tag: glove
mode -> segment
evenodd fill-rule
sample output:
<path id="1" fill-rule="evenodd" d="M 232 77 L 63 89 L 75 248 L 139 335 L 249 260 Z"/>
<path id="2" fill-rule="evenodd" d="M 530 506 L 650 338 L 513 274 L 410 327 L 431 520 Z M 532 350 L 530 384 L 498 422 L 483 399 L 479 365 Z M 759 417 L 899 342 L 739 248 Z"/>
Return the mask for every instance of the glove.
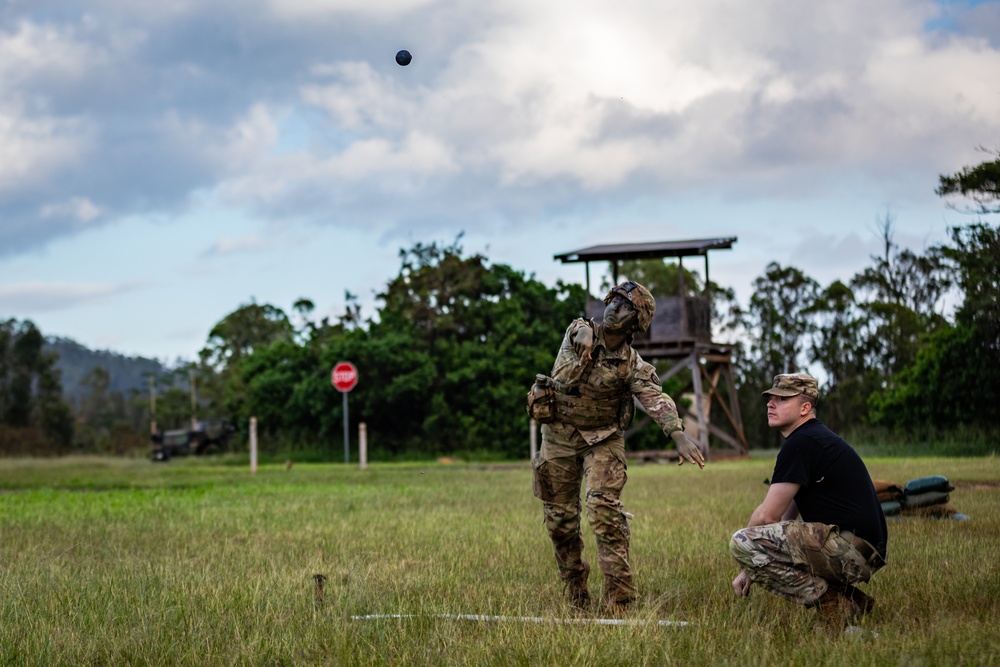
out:
<path id="1" fill-rule="evenodd" d="M 591 360 L 591 352 L 594 340 L 594 331 L 588 326 L 582 326 L 577 332 L 573 340 L 574 349 L 580 357 L 579 365 L 583 366 Z"/>
<path id="2" fill-rule="evenodd" d="M 696 444 L 683 432 L 683 431 L 680 430 L 672 432 L 671 436 L 679 456 L 679 465 L 683 465 L 686 462 L 698 465 L 702 470 L 705 464 L 704 457 Z"/>

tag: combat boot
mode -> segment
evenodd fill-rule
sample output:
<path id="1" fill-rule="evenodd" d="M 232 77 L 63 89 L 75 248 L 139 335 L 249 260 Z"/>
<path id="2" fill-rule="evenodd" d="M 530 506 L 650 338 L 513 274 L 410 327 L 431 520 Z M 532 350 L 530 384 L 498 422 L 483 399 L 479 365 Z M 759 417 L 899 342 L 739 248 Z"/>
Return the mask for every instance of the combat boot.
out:
<path id="1" fill-rule="evenodd" d="M 844 592 L 855 604 L 859 610 L 859 616 L 865 615 L 871 612 L 874 606 L 875 599 L 861 590 L 852 585 L 848 584 L 844 588 Z"/>
<path id="2" fill-rule="evenodd" d="M 843 630 L 848 626 L 849 622 L 863 613 L 862 608 L 848 594 L 831 585 L 824 594 L 813 603 L 821 618 L 828 627 L 835 630 Z"/>
<path id="3" fill-rule="evenodd" d="M 606 617 L 618 619 L 626 616 L 635 601 L 634 599 L 622 600 L 612 600 L 606 599 L 602 601 L 601 608 L 602 615 Z"/>
<path id="4" fill-rule="evenodd" d="M 584 611 L 588 610 L 591 604 L 591 598 L 588 587 L 588 583 L 590 568 L 588 561 L 582 560 L 583 572 L 576 576 L 566 581 L 566 587 L 571 606 L 577 610 Z"/>

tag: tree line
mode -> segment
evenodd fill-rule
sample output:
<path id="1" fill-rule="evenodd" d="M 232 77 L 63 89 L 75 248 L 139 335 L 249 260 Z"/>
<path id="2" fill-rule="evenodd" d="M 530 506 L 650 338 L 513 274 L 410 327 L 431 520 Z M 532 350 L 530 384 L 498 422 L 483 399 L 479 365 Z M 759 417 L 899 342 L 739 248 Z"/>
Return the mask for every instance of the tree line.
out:
<path id="1" fill-rule="evenodd" d="M 44 336 L 31 321 L 0 320 L 0 452 L 11 454 L 28 455 L 41 452 L 48 453 L 55 447 L 68 444 L 73 434 L 73 418 L 69 408 L 62 398 L 61 380 L 55 365 L 56 356 L 43 350 Z"/>
<path id="2" fill-rule="evenodd" d="M 225 417 L 244 430 L 251 415 L 257 418 L 262 445 L 271 452 L 294 450 L 331 458 L 342 448 L 342 398 L 330 385 L 329 371 L 337 361 L 351 360 L 362 378 L 349 397 L 352 433 L 360 420 L 367 423 L 372 456 L 399 457 L 468 453 L 494 457 L 524 457 L 527 437 L 524 396 L 536 372 L 548 372 L 567 323 L 583 313 L 586 294 L 581 286 L 560 282 L 550 287 L 516 269 L 463 251 L 460 237 L 450 244 L 418 244 L 400 251 L 400 271 L 377 295 L 377 313 L 365 319 L 354 294 L 345 293 L 347 306 L 342 317 L 315 319 L 313 301 L 301 298 L 288 310 L 251 301 L 222 318 L 212 329 L 198 360 L 179 365 L 156 376 L 156 421 L 161 428 L 184 428 L 192 419 L 191 390 L 197 388 L 197 416 Z M 771 263 L 753 282 L 753 293 L 747 305 L 739 304 L 732 289 L 712 283 L 714 333 L 733 342 L 737 384 L 748 437 L 753 446 L 777 445 L 777 436 L 766 427 L 759 393 L 775 374 L 814 368 L 824 377 L 822 419 L 844 433 L 867 427 L 926 437 L 957 426 L 995 434 L 1000 421 L 1000 228 L 981 222 L 949 229 L 949 241 L 917 252 L 899 247 L 894 240 L 894 220 L 888 212 L 880 222 L 881 251 L 853 278 L 823 286 L 797 267 Z M 30 322 L 0 321 L 0 452 L 121 451 L 148 446 L 150 411 L 146 392 L 111 390 L 107 369 L 95 368 L 81 380 L 86 390 L 70 407 L 60 397 L 60 380 L 51 354 L 42 350 L 42 335 Z M 678 279 L 679 264 L 657 260 L 622 263 L 618 274 L 647 284 L 656 294 L 701 293 L 707 288 L 695 270 Z M 940 196 L 957 194 L 973 201 L 979 214 L 999 212 L 996 186 L 1000 155 L 991 168 L 969 168 L 941 179 Z M 662 439 L 652 427 L 635 435 L 632 448 L 663 447 Z M 669 394 L 684 382 L 678 375 L 665 386 Z"/>
<path id="3" fill-rule="evenodd" d="M 824 287 L 798 269 L 772 263 L 754 283 L 755 291 L 746 310 L 734 314 L 734 327 L 744 329 L 749 345 L 739 362 L 744 405 L 755 401 L 749 388 L 767 385 L 772 375 L 818 365 L 826 377 L 822 402 L 822 418 L 837 430 L 850 432 L 869 427 L 900 431 L 925 439 L 962 425 L 993 433 L 1000 422 L 1000 373 L 995 362 L 1000 358 L 1000 232 L 983 223 L 950 229 L 951 242 L 931 247 L 922 254 L 899 248 L 892 240 L 892 217 L 885 217 L 882 228 L 883 252 L 848 282 L 837 280 Z M 768 433 L 760 409 L 745 412 L 759 441 L 777 443 L 776 435 Z M 946 316 L 945 298 L 950 296 L 959 299 L 952 317 Z"/>

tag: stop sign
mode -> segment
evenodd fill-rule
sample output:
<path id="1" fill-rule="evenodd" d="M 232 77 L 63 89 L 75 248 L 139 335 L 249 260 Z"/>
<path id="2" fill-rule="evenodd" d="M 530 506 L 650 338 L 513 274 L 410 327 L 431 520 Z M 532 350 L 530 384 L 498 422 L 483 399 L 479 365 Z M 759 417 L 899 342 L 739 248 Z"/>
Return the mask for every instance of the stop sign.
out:
<path id="1" fill-rule="evenodd" d="M 356 368 L 352 363 L 345 361 L 341 361 L 336 364 L 332 370 L 331 375 L 331 380 L 334 387 L 339 391 L 344 393 L 349 392 L 356 386 L 358 379 L 358 373 Z"/>

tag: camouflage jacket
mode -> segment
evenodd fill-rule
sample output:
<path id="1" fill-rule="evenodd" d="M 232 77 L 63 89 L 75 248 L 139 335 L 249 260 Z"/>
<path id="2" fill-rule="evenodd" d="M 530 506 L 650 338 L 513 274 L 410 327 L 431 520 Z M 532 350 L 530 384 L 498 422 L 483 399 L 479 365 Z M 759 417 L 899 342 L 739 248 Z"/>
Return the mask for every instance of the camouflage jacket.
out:
<path id="1" fill-rule="evenodd" d="M 682 421 L 673 400 L 663 392 L 654 366 L 644 361 L 638 353 L 625 341 L 618 349 L 610 350 L 606 347 L 603 327 L 591 321 L 577 319 L 572 322 L 567 329 L 551 373 L 553 379 L 565 386 L 577 386 L 584 382 L 591 388 L 598 391 L 619 390 L 627 401 L 632 396 L 668 436 L 675 431 L 682 430 Z M 591 361 L 582 367 L 573 341 L 577 333 L 583 327 L 592 327 L 594 331 L 594 343 L 591 352 Z M 589 444 L 596 444 L 620 429 L 618 424 L 592 429 L 576 428 Z"/>

